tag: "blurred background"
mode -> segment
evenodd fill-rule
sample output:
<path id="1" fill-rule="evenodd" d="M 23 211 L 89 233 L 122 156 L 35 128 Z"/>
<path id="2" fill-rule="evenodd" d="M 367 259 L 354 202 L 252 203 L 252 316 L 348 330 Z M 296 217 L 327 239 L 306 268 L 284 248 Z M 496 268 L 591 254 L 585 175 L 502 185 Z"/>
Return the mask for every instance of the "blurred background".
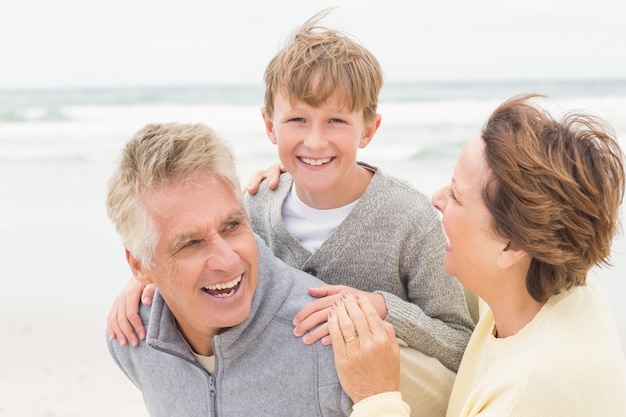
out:
<path id="1" fill-rule="evenodd" d="M 170 121 L 207 123 L 231 143 L 237 157 L 240 177 L 244 183 L 253 171 L 277 161 L 276 150 L 265 137 L 259 109 L 263 104 L 262 76 L 266 64 L 288 39 L 290 32 L 323 7 L 337 7 L 321 23 L 352 34 L 378 57 L 386 76 L 379 106 L 384 121 L 372 144 L 362 150 L 359 158 L 407 180 L 429 195 L 447 183 L 463 143 L 478 133 L 484 121 L 499 103 L 517 93 L 538 92 L 551 96 L 547 106 L 556 113 L 579 108 L 603 117 L 614 127 L 623 145 L 626 134 L 626 24 L 626 3 L 608 0 L 431 2 L 379 1 L 321 1 L 298 4 L 284 0 L 224 2 L 111 0 L 103 2 L 23 0 L 19 2 L 0 1 L 0 254 L 4 267 L 0 297 L 0 416 L 53 416 L 146 415 L 139 392 L 116 367 L 106 351 L 104 335 L 108 307 L 130 276 L 119 240 L 104 210 L 107 183 L 124 143 L 145 123 Z M 624 348 L 626 341 L 626 244 L 622 235 L 615 240 L 612 267 L 594 270 L 614 312 Z"/>

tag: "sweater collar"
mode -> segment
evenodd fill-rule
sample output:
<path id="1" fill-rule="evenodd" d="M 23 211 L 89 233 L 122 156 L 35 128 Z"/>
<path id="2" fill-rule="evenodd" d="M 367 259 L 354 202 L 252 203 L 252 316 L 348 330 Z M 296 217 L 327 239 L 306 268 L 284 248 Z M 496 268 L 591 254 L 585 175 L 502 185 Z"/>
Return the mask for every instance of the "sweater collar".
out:
<path id="1" fill-rule="evenodd" d="M 213 339 L 214 350 L 219 349 L 224 357 L 233 357 L 243 353 L 254 344 L 254 341 L 269 324 L 279 310 L 292 286 L 293 276 L 282 262 L 275 257 L 262 239 L 255 234 L 255 240 L 257 245 L 259 262 L 257 286 L 252 302 L 250 314 L 242 323 L 227 330 Z M 142 305 L 142 309 L 150 309 L 146 340 L 148 344 L 158 349 L 171 351 L 183 357 L 196 361 L 176 325 L 174 316 L 157 290 L 155 294 L 151 308 Z"/>

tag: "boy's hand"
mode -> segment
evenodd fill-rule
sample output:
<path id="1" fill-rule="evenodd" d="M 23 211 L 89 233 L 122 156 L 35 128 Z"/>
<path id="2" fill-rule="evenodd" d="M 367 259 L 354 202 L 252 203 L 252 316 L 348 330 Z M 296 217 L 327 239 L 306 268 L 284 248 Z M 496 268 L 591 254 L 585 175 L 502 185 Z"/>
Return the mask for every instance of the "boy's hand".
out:
<path id="1" fill-rule="evenodd" d="M 251 195 L 255 195 L 258 190 L 261 182 L 265 179 L 267 179 L 268 190 L 275 190 L 279 184 L 280 175 L 286 171 L 285 167 L 280 163 L 276 163 L 264 170 L 260 170 L 253 173 L 246 186 L 243 187 L 242 191 L 245 195 L 246 192 Z"/>
<path id="2" fill-rule="evenodd" d="M 360 291 L 347 286 L 337 285 L 324 285 L 319 287 L 309 289 L 309 294 L 320 299 L 310 303 L 301 310 L 295 317 L 293 322 L 295 326 L 294 335 L 298 337 L 304 335 L 302 339 L 305 344 L 311 344 L 321 339 L 323 345 L 329 345 L 332 343 L 326 322 L 329 314 L 336 302 L 342 298 L 341 292 L 349 293 L 356 297 L 358 293 L 369 298 L 382 320 L 386 317 L 387 313 L 386 303 L 382 294 Z"/>
<path id="3" fill-rule="evenodd" d="M 151 305 L 155 290 L 153 285 L 145 285 L 132 277 L 122 291 L 115 299 L 107 317 L 107 326 L 111 340 L 118 339 L 120 345 L 124 346 L 129 343 L 133 346 L 137 346 L 140 339 L 145 339 L 145 329 L 139 315 L 140 296 L 142 304 Z"/>

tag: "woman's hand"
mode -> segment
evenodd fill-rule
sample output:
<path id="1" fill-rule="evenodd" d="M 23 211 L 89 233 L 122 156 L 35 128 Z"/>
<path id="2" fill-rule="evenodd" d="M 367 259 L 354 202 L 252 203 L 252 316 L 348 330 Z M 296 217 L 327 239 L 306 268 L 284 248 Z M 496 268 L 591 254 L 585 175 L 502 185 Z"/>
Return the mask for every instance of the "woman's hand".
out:
<path id="1" fill-rule="evenodd" d="M 139 314 L 140 299 L 143 304 L 147 305 L 151 305 L 155 290 L 154 285 L 145 285 L 132 277 L 122 291 L 115 299 L 107 317 L 107 326 L 111 340 L 118 339 L 119 343 L 123 346 L 129 343 L 133 346 L 137 346 L 140 338 L 144 340 L 146 333 Z"/>
<path id="2" fill-rule="evenodd" d="M 387 314 L 387 310 L 386 303 L 382 294 L 360 291 L 350 287 L 341 285 L 324 285 L 319 287 L 308 289 L 311 296 L 320 298 L 310 303 L 301 310 L 294 318 L 294 335 L 298 337 L 303 335 L 303 342 L 306 344 L 311 344 L 321 339 L 322 343 L 326 345 L 330 344 L 331 340 L 326 322 L 330 311 L 332 310 L 337 300 L 341 299 L 341 293 L 350 293 L 354 296 L 360 294 L 368 298 L 375 307 L 380 317 L 385 318 Z"/>
<path id="3" fill-rule="evenodd" d="M 253 173 L 252 176 L 246 185 L 242 188 L 242 193 L 247 193 L 254 196 L 258 190 L 261 182 L 265 179 L 267 179 L 268 190 L 275 190 L 279 184 L 280 175 L 286 171 L 285 167 L 280 163 L 276 163 L 264 170 L 259 170 Z"/>
<path id="4" fill-rule="evenodd" d="M 355 404 L 368 397 L 385 392 L 399 391 L 400 379 L 400 350 L 395 337 L 393 325 L 382 320 L 367 297 L 358 294 L 356 298 L 347 292 L 341 292 L 341 298 L 335 304 L 329 315 L 327 323 L 332 341 L 336 367 L 342 387 Z"/>

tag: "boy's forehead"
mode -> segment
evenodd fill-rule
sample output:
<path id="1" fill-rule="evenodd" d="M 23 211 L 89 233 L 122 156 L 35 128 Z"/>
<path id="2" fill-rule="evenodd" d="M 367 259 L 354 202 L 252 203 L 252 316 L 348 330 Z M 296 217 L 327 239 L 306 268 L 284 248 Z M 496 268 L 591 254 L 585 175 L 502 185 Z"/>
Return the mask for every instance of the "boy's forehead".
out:
<path id="1" fill-rule="evenodd" d="M 286 92 L 283 90 L 275 96 L 275 101 L 281 98 L 287 100 L 292 109 L 296 109 L 304 104 L 316 108 L 325 107 L 337 111 L 348 112 L 352 112 L 351 106 L 352 102 L 349 96 L 346 92 L 337 91 L 326 97 L 321 96 L 303 96 L 295 92 Z"/>

